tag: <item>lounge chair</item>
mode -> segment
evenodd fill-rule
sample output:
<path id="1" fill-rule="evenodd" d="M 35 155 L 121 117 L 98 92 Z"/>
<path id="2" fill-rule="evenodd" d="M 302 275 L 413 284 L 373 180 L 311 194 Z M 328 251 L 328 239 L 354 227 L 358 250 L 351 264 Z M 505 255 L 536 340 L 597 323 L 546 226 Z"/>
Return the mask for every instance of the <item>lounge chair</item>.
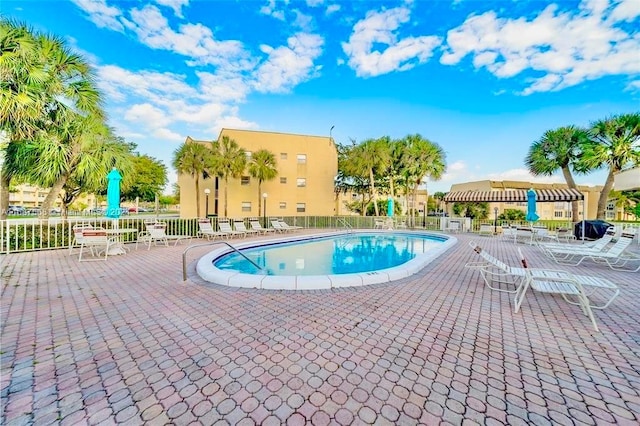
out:
<path id="1" fill-rule="evenodd" d="M 619 238 L 619 235 L 616 236 L 616 231 L 614 227 L 610 227 L 603 236 L 599 239 L 592 241 L 587 242 L 583 242 L 579 245 L 571 245 L 571 246 L 566 243 L 554 242 L 538 242 L 537 246 L 543 250 L 552 250 L 557 249 L 564 250 L 568 249 L 572 247 L 577 247 L 580 249 L 592 249 L 598 251 L 600 251 L 604 249 L 608 243 L 612 242 L 614 238 Z"/>
<path id="2" fill-rule="evenodd" d="M 219 230 L 233 237 L 234 236 L 239 236 L 246 237 L 247 233 L 247 232 L 242 231 L 233 229 L 230 222 L 226 220 L 220 220 L 218 223 Z"/>
<path id="3" fill-rule="evenodd" d="M 571 274 L 565 271 L 554 271 L 538 268 L 529 268 L 523 255 L 521 249 L 518 249 L 523 267 L 513 267 L 506 264 L 488 253 L 472 241 L 469 244 L 486 262 L 470 263 L 464 266 L 479 268 L 482 277 L 489 289 L 518 294 L 518 291 L 528 276 L 541 280 L 552 278 L 556 279 L 569 277 L 572 282 L 577 282 L 583 287 L 587 288 L 586 296 L 592 296 L 597 290 L 607 294 L 602 295 L 607 301 L 603 304 L 598 305 L 590 304 L 591 309 L 605 309 L 619 294 L 619 289 L 615 284 L 608 280 L 603 278 L 591 276 Z M 503 284 L 511 284 L 517 286 L 513 291 L 491 286 L 495 282 Z M 576 303 L 566 299 L 570 303 Z"/>
<path id="4" fill-rule="evenodd" d="M 250 222 L 251 229 L 263 234 L 271 233 L 275 232 L 275 229 L 271 228 L 264 228 L 257 219 L 250 219 L 249 224 Z"/>
<path id="5" fill-rule="evenodd" d="M 248 229 L 242 219 L 236 219 L 238 220 L 234 220 L 234 227 L 236 231 L 244 232 L 246 236 L 247 235 L 258 235 L 259 231 L 252 229 Z"/>
<path id="6" fill-rule="evenodd" d="M 277 221 L 279 222 L 281 227 L 287 231 L 294 231 L 303 229 L 303 227 L 294 225 L 290 225 L 283 220 L 281 219 Z"/>
<path id="7" fill-rule="evenodd" d="M 545 253 L 555 261 L 560 264 L 564 264 L 574 266 L 581 264 L 584 260 L 589 259 L 597 263 L 606 263 L 611 269 L 619 271 L 635 272 L 640 271 L 640 256 L 630 253 L 625 253 L 625 251 L 630 245 L 634 238 L 634 235 L 623 233 L 613 246 L 599 250 L 574 248 L 546 250 Z M 636 262 L 639 264 L 637 268 L 633 269 L 626 268 L 627 264 Z"/>
<path id="8" fill-rule="evenodd" d="M 210 220 L 206 219 L 199 219 L 198 222 L 199 231 L 197 236 L 202 238 L 206 238 L 209 240 L 215 240 L 215 238 L 220 237 L 221 239 L 228 235 L 227 233 L 220 231 L 215 231 L 212 226 Z"/>
<path id="9" fill-rule="evenodd" d="M 137 249 L 137 242 L 141 242 L 148 245 L 148 250 L 150 249 L 151 245 L 161 243 L 168 247 L 170 241 L 175 241 L 175 245 L 184 240 L 190 240 L 193 238 L 188 235 L 170 235 L 166 234 L 167 223 L 163 222 L 145 222 L 146 230 L 138 235 L 138 240 L 135 245 Z"/>
<path id="10" fill-rule="evenodd" d="M 450 221 L 449 221 L 444 231 L 447 232 L 455 233 L 459 233 L 461 229 L 460 222 L 458 221 L 452 220 Z"/>

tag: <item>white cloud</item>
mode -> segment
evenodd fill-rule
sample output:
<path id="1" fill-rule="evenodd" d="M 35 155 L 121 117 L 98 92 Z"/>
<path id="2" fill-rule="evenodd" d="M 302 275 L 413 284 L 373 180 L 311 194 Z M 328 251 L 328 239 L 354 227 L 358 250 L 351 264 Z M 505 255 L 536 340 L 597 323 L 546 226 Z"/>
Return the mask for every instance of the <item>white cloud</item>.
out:
<path id="1" fill-rule="evenodd" d="M 270 16 L 281 21 L 285 21 L 285 16 L 283 10 L 276 10 L 276 0 L 268 0 L 267 5 L 260 7 L 260 13 L 265 15 Z"/>
<path id="2" fill-rule="evenodd" d="M 169 124 L 171 120 L 169 118 L 162 110 L 148 103 L 136 104 L 129 108 L 124 117 L 127 121 L 142 125 L 147 128 L 152 128 Z"/>
<path id="3" fill-rule="evenodd" d="M 550 5 L 533 18 L 500 18 L 492 11 L 470 17 L 460 26 L 448 31 L 445 50 L 440 60 L 442 64 L 455 65 L 468 55 L 473 56 L 473 63 L 476 68 L 485 68 L 499 78 L 510 78 L 527 71 L 533 71 L 537 76 L 527 80 L 531 83 L 521 93 L 526 95 L 536 92 L 558 90 L 609 75 L 634 75 L 640 73 L 640 35 L 636 32 L 627 32 L 621 23 L 637 21 L 640 16 L 640 1 L 584 0 L 577 11 L 560 11 L 557 5 Z"/>
<path id="4" fill-rule="evenodd" d="M 157 4 L 170 7 L 174 12 L 175 15 L 180 18 L 183 18 L 182 7 L 189 5 L 189 0 L 155 0 Z"/>
<path id="5" fill-rule="evenodd" d="M 314 34 L 300 33 L 288 38 L 287 45 L 276 48 L 264 45 L 260 49 L 269 56 L 267 60 L 259 66 L 256 73 L 254 87 L 261 92 L 286 92 L 296 85 L 311 78 L 318 70 L 314 63 L 315 59 L 319 57 L 322 52 L 323 39 L 319 36 Z"/>
<path id="6" fill-rule="evenodd" d="M 341 8 L 342 7 L 338 4 L 332 4 L 327 7 L 325 13 L 327 16 L 339 11 Z"/>
<path id="7" fill-rule="evenodd" d="M 185 136 L 177 133 L 165 128 L 157 128 L 151 135 L 156 138 L 170 141 L 176 143 L 180 143 L 185 140 Z"/>
<path id="8" fill-rule="evenodd" d="M 627 91 L 635 92 L 636 91 L 640 92 L 640 80 L 636 80 L 628 83 L 625 89 Z"/>
<path id="9" fill-rule="evenodd" d="M 106 28 L 120 32 L 124 32 L 124 28 L 121 21 L 122 13 L 117 7 L 109 6 L 106 4 L 106 0 L 70 0 L 84 11 L 85 11 L 91 21 L 101 28 Z"/>
<path id="10" fill-rule="evenodd" d="M 306 0 L 306 2 L 307 6 L 312 7 L 316 7 L 322 5 L 324 2 L 324 0 Z"/>
<path id="11" fill-rule="evenodd" d="M 405 6 L 380 12 L 370 11 L 363 20 L 356 23 L 348 42 L 342 44 L 343 50 L 347 54 L 349 66 L 356 71 L 356 75 L 366 77 L 375 76 L 395 71 L 403 71 L 412 68 L 417 64 L 426 62 L 432 55 L 434 50 L 441 42 L 440 38 L 434 36 L 408 37 L 398 40 L 397 31 L 401 24 L 409 23 L 410 11 Z M 382 51 L 374 50 L 374 44 L 380 44 L 388 46 Z"/>

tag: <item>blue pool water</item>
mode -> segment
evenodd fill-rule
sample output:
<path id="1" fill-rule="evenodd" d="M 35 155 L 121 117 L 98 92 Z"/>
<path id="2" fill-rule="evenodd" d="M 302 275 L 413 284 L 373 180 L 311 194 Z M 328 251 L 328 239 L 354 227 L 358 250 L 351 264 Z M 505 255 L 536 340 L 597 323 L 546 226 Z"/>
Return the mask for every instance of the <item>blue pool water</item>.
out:
<path id="1" fill-rule="evenodd" d="M 243 249 L 243 253 L 263 269 L 261 271 L 237 253 L 230 253 L 214 261 L 213 265 L 220 270 L 235 271 L 247 274 L 264 274 L 264 270 L 270 275 L 280 276 L 321 275 L 337 275 L 376 271 L 394 267 L 405 263 L 416 257 L 440 246 L 447 238 L 435 235 L 375 233 L 355 233 L 293 242 L 281 243 L 251 248 Z"/>

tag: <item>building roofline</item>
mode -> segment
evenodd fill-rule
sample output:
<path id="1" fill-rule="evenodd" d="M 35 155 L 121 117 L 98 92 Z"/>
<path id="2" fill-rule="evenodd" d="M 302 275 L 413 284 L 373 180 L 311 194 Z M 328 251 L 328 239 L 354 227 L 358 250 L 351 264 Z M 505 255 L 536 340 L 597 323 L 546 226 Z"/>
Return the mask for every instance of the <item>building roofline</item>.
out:
<path id="1" fill-rule="evenodd" d="M 322 136 L 306 134 L 292 133 L 284 132 L 270 131 L 258 130 L 240 129 L 226 128 L 222 128 L 219 134 L 219 138 L 225 130 L 226 131 L 242 132 L 253 133 L 260 133 L 277 134 L 282 135 L 297 136 L 310 137 L 327 139 L 332 140 L 333 138 L 329 136 Z"/>

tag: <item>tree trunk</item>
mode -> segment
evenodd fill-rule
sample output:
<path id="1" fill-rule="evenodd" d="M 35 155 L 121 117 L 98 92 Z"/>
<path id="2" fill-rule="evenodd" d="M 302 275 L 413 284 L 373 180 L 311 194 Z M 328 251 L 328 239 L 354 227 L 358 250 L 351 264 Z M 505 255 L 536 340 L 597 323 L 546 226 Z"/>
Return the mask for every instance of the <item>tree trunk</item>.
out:
<path id="1" fill-rule="evenodd" d="M 605 220 L 605 212 L 609 194 L 613 186 L 614 182 L 614 170 L 610 169 L 608 174 L 603 188 L 600 195 L 598 202 L 596 219 Z"/>
<path id="2" fill-rule="evenodd" d="M 262 215 L 262 198 L 261 185 L 262 181 L 260 179 L 258 182 L 258 217 L 261 217 Z"/>
<path id="3" fill-rule="evenodd" d="M 378 217 L 379 215 L 379 211 L 377 203 L 377 199 L 375 191 L 374 177 L 373 173 L 373 169 L 370 169 L 369 172 L 370 185 L 371 195 L 374 205 L 375 216 Z"/>
<path id="4" fill-rule="evenodd" d="M 50 215 L 50 211 L 54 201 L 61 191 L 69 176 L 65 174 L 58 179 L 50 189 L 48 193 L 40 207 L 40 211 L 39 218 L 42 220 L 47 220 Z"/>
<path id="5" fill-rule="evenodd" d="M 7 212 L 9 204 L 9 186 L 11 182 L 11 175 L 2 169 L 0 179 L 0 220 L 7 220 Z"/>
<path id="6" fill-rule="evenodd" d="M 200 178 L 200 174 L 196 174 L 195 184 L 196 198 L 197 214 L 197 218 L 200 218 L 200 181 L 199 183 Z"/>
<path id="7" fill-rule="evenodd" d="M 228 191 L 228 179 L 229 178 L 225 177 L 224 200 L 224 216 L 225 218 L 228 217 L 228 213 L 227 209 L 228 203 L 228 195 L 227 197 Z"/>
<path id="8" fill-rule="evenodd" d="M 570 189 L 577 189 L 577 186 L 570 170 L 567 166 L 562 168 L 563 175 L 567 184 Z M 579 218 L 578 201 L 571 201 L 572 218 L 572 222 L 578 222 Z"/>

